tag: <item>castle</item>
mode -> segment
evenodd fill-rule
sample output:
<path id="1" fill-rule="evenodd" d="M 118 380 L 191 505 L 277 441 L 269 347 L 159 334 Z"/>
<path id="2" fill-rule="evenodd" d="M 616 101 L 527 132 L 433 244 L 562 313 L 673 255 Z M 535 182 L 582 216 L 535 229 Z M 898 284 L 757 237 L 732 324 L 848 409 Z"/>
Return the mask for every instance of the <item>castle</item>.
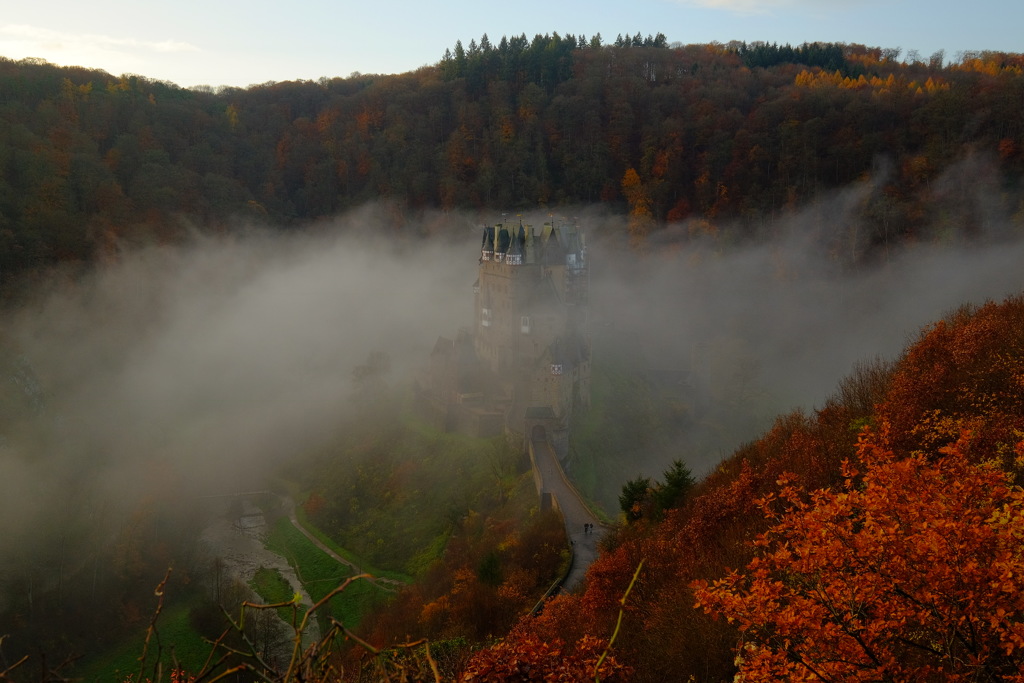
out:
<path id="1" fill-rule="evenodd" d="M 417 385 L 421 403 L 438 426 L 482 436 L 504 432 L 512 436 L 535 437 L 542 434 L 562 453 L 567 445 L 569 422 L 574 410 L 590 404 L 591 343 L 588 327 L 589 274 L 584 236 L 577 227 L 546 223 L 540 232 L 521 223 L 517 226 L 499 224 L 483 228 L 478 277 L 473 286 L 474 312 L 472 329 L 462 329 L 455 339 L 439 338 L 431 354 L 429 367 Z"/>

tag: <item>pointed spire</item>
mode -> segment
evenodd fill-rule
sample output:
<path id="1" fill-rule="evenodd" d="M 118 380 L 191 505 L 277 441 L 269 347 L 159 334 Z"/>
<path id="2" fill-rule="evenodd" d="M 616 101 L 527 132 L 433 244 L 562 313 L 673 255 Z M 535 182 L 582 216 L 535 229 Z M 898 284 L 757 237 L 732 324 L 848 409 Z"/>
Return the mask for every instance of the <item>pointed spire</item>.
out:
<path id="1" fill-rule="evenodd" d="M 513 233 L 506 258 L 506 262 L 510 265 L 520 265 L 523 263 L 525 236 L 521 224 L 517 232 L 514 228 Z"/>
<path id="2" fill-rule="evenodd" d="M 503 260 L 508 251 L 511 241 L 511 237 L 508 229 L 504 226 L 500 226 L 496 236 L 494 249 L 495 253 L 495 259 L 499 262 Z"/>
<path id="3" fill-rule="evenodd" d="M 483 230 L 481 261 L 491 261 L 494 255 L 494 244 L 495 234 L 494 227 L 489 226 L 485 226 Z"/>

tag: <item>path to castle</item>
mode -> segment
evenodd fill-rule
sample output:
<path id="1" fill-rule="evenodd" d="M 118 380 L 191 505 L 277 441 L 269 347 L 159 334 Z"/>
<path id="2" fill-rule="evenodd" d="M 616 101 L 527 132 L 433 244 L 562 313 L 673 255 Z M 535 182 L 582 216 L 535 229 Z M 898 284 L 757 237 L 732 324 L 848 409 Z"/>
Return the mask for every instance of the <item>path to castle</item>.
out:
<path id="1" fill-rule="evenodd" d="M 574 558 L 572 569 L 563 585 L 564 589 L 571 592 L 579 587 L 589 567 L 598 555 L 598 543 L 605 530 L 598 519 L 583 502 L 577 491 L 568 481 L 559 463 L 555 452 L 547 441 L 538 439 L 533 441 L 534 460 L 541 479 L 541 491 L 552 493 L 556 498 L 565 523 L 567 535 L 573 544 Z M 584 528 L 588 524 L 592 525 L 591 533 L 585 533 Z"/>
<path id="2" fill-rule="evenodd" d="M 292 525 L 311 541 L 315 545 L 334 560 L 350 568 L 353 574 L 360 574 L 364 571 L 350 561 L 340 555 L 323 543 L 303 526 L 299 521 L 296 514 L 294 501 L 290 498 L 282 497 L 282 504 L 287 510 Z M 396 588 L 404 585 L 401 581 L 380 577 L 372 577 L 366 580 L 383 590 L 390 592 L 394 592 Z"/>

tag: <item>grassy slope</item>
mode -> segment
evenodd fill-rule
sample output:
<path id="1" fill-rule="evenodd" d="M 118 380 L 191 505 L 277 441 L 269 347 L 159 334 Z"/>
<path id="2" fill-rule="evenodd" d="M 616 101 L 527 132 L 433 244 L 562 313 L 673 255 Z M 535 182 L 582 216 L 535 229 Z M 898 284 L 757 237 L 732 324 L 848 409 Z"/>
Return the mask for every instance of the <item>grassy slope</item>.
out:
<path id="1" fill-rule="evenodd" d="M 334 551 L 371 575 L 407 582 L 443 555 L 453 526 L 477 509 L 491 507 L 497 500 L 521 501 L 523 461 L 515 450 L 508 448 L 503 439 L 478 439 L 440 432 L 407 416 L 387 426 L 387 437 L 362 439 L 355 447 L 348 442 L 327 461 L 321 461 L 310 475 L 313 480 L 352 484 L 334 491 L 338 503 L 348 506 L 353 495 L 361 512 L 341 533 L 316 525 L 301 505 L 296 512 L 303 527 Z M 288 559 L 314 601 L 319 600 L 354 573 L 325 553 L 282 517 L 271 525 L 266 547 Z M 174 643 L 179 661 L 188 669 L 198 670 L 211 649 L 190 625 L 189 612 L 200 600 L 196 598 L 185 604 L 169 606 L 160 619 L 161 643 Z M 358 581 L 330 601 L 329 615 L 354 628 L 365 616 L 387 600 L 391 594 L 366 581 Z M 136 672 L 144 633 L 97 657 L 84 669 L 87 680 L 105 680 Z M 281 582 L 264 571 L 252 585 L 264 602 L 280 602 L 292 598 Z M 382 570 L 381 566 L 401 567 L 408 571 Z M 173 662 L 168 652 L 164 659 L 168 667 Z M 292 489 L 293 498 L 302 499 L 302 494 Z M 530 511 L 520 510 L 525 520 Z"/>
<path id="2" fill-rule="evenodd" d="M 314 544 L 285 518 L 281 518 L 274 525 L 267 540 L 267 547 L 285 558 L 295 569 L 303 585 L 314 601 L 320 600 L 354 573 L 347 567 L 337 562 Z M 388 594 L 367 581 L 356 581 L 343 592 L 330 600 L 330 612 L 332 616 L 350 627 L 358 623 L 362 617 Z"/>
<path id="3" fill-rule="evenodd" d="M 402 582 L 412 581 L 412 576 L 404 573 L 380 569 L 370 564 L 363 558 L 337 544 L 333 539 L 316 526 L 309 519 L 303 507 L 296 507 L 296 518 L 304 529 L 333 551 L 359 568 L 365 573 L 371 574 L 375 577 L 380 577 Z"/>
<path id="4" fill-rule="evenodd" d="M 292 584 L 276 569 L 269 569 L 261 566 L 256 572 L 253 579 L 249 585 L 260 597 L 265 604 L 275 604 L 291 602 L 293 598 Z M 280 607 L 276 610 L 280 619 L 287 623 L 301 623 L 307 609 L 301 605 L 296 608 L 292 605 L 287 607 Z"/>
<path id="5" fill-rule="evenodd" d="M 522 468 L 521 456 L 500 438 L 480 439 L 441 432 L 408 417 L 396 417 L 369 433 L 350 435 L 325 452 L 311 470 L 317 474 L 306 481 L 311 493 L 306 505 L 307 518 L 319 531 L 317 536 L 333 547 L 340 546 L 359 558 L 356 564 L 374 574 L 405 580 L 420 573 L 441 555 L 455 523 L 487 499 L 507 496 Z"/>
<path id="6" fill-rule="evenodd" d="M 151 675 L 158 662 L 166 673 L 177 664 L 186 670 L 197 671 L 202 667 L 211 651 L 211 646 L 193 628 L 190 621 L 190 612 L 197 603 L 197 598 L 170 604 L 160 615 L 156 623 L 157 633 L 149 645 L 144 675 Z M 107 682 L 124 680 L 129 675 L 137 675 L 140 670 L 140 657 L 143 651 L 147 629 L 140 627 L 138 633 L 111 650 L 88 659 L 75 672 L 75 677 L 85 681 Z"/>

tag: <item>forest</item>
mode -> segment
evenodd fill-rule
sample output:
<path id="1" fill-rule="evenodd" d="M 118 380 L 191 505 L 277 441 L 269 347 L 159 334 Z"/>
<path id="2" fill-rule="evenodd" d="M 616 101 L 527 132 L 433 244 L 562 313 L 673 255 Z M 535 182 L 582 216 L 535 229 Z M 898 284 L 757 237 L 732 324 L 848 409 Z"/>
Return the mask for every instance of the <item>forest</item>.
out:
<path id="1" fill-rule="evenodd" d="M 806 234 L 828 280 L 902 269 L 898 254 L 922 245 L 975 251 L 1017 243 L 1024 230 L 1024 55 L 988 52 L 928 57 L 850 43 L 672 45 L 665 36 L 587 37 L 555 34 L 461 40 L 434 64 L 410 73 L 190 89 L 136 75 L 0 58 L 0 304 L 0 476 L 18 490 L 1 502 L 0 581 L 0 681 L 101 680 L 115 670 L 119 682 L 228 680 L 891 680 L 1024 681 L 1024 591 L 1024 302 L 1020 297 L 954 308 L 922 329 L 895 356 L 860 362 L 820 405 L 784 413 L 734 451 L 694 437 L 698 427 L 747 434 L 767 404 L 739 333 L 703 353 L 720 372 L 704 412 L 647 381 L 647 357 L 669 357 L 634 327 L 605 322 L 606 349 L 623 349 L 635 362 L 595 370 L 595 410 L 575 424 L 578 473 L 617 488 L 617 456 L 649 469 L 624 485 L 600 554 L 580 592 L 540 600 L 570 561 L 557 517 L 538 510 L 526 461 L 509 444 L 438 433 L 413 415 L 403 382 L 420 350 L 411 344 L 389 356 L 361 338 L 344 352 L 323 345 L 371 325 L 343 305 L 347 293 L 372 291 L 392 322 L 389 337 L 413 337 L 467 294 L 431 276 L 454 262 L 451 235 L 502 213 L 590 212 L 599 215 L 595 252 L 630 256 L 602 291 L 641 281 L 658 304 L 736 283 L 735 299 L 760 302 L 730 249 L 766 244 L 771 281 L 803 289 L 800 258 L 779 245 L 797 215 L 815 224 Z M 220 505 L 214 494 L 224 482 L 257 491 L 269 538 L 322 608 L 309 620 L 279 570 L 263 567 L 251 585 L 232 583 L 197 541 L 211 518 L 245 514 L 242 502 Z M 314 621 L 323 641 L 278 660 L 269 655 L 275 634 L 263 602 L 307 640 Z M 736 270 L 680 293 L 632 272 L 713 274 L 715 264 Z M 300 527 L 385 581 L 370 584 L 302 539 Z M 802 325 L 783 303 L 766 314 L 820 346 L 838 339 Z M 854 311 L 869 327 L 872 288 L 827 303 Z M 289 351 L 236 360 L 242 340 Z M 399 244 L 385 259 L 358 246 L 383 236 Z M 264 323 L 267 298 L 297 315 Z M 712 465 L 695 480 L 682 460 L 693 454 Z M 658 476 L 648 471 L 666 452 L 672 464 Z M 25 324 L 24 301 L 46 318 Z M 956 281 L 958 265 L 942 265 L 943 279 Z M 305 325 L 320 338 L 295 342 Z M 167 367 L 143 367 L 147 352 Z M 349 276 L 328 287 L 324 272 Z M 347 238 L 324 238 L 329 223 Z M 294 525 L 280 501 L 294 503 Z"/>
<path id="2" fill-rule="evenodd" d="M 612 43 L 555 33 L 459 43 L 436 64 L 406 74 L 267 83 L 246 88 L 192 89 L 129 74 L 117 76 L 81 67 L 61 68 L 36 60 L 0 60 L 0 279 L 33 269 L 105 258 L 124 245 L 172 241 L 195 229 L 221 231 L 256 223 L 290 230 L 376 200 L 390 203 L 396 231 L 425 210 L 516 211 L 601 204 L 629 217 L 635 240 L 667 225 L 685 225 L 689 234 L 714 234 L 727 229 L 738 239 L 771 232 L 774 218 L 840 187 L 870 180 L 873 190 L 857 210 L 867 229 L 843 258 L 860 260 L 893 243 L 971 235 L 986 227 L 986 209 L 965 197 L 962 182 L 942 176 L 953 162 L 975 155 L 995 160 L 995 177 L 970 179 L 988 184 L 995 198 L 1019 187 L 1024 168 L 1023 58 L 1020 54 L 982 53 L 898 60 L 898 51 L 847 44 L 719 44 L 670 46 L 664 36 L 622 38 Z"/>

